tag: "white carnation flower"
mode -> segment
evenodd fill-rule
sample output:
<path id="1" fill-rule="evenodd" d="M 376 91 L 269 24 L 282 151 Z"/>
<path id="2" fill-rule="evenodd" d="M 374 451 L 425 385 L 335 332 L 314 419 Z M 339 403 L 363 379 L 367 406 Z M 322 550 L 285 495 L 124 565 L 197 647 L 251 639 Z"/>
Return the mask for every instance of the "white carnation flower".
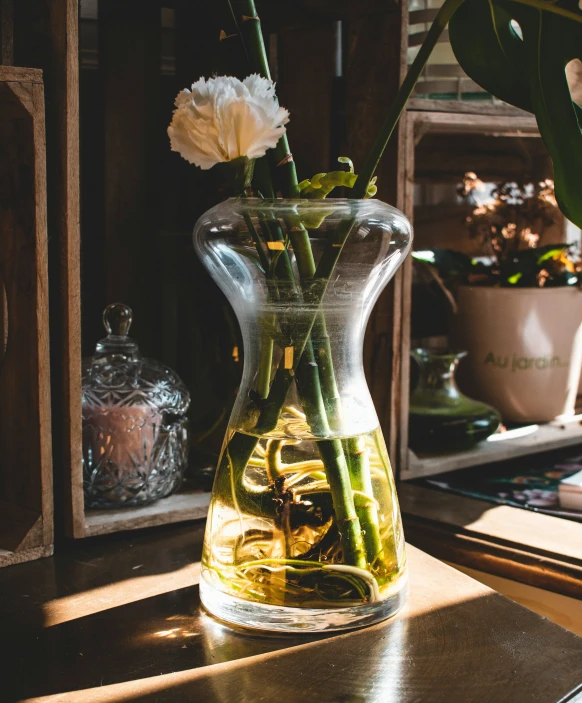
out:
<path id="1" fill-rule="evenodd" d="M 233 77 L 200 78 L 192 87 L 191 91 L 185 89 L 178 94 L 175 102 L 176 108 L 168 132 L 172 150 L 178 152 L 185 160 L 207 170 L 219 162 L 228 162 L 240 157 L 252 159 L 262 157 L 269 148 L 274 148 L 286 130 L 284 126 L 289 120 L 289 112 L 278 105 L 273 82 L 254 73 L 241 81 Z"/>

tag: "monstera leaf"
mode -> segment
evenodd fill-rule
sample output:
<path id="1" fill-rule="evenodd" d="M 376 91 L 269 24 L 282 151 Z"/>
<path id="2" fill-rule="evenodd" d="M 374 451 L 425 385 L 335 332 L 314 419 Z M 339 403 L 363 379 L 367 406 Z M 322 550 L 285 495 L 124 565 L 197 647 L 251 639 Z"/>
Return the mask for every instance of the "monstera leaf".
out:
<path id="1" fill-rule="evenodd" d="M 566 75 L 566 65 L 574 59 L 582 59 L 582 24 L 575 18 L 582 19 L 582 14 L 576 0 L 538 0 L 529 5 L 515 0 L 465 0 L 450 19 L 449 28 L 451 45 L 458 61 L 468 75 L 486 90 L 502 100 L 535 114 L 541 135 L 553 161 L 556 196 L 561 210 L 573 222 L 582 229 L 582 109 L 572 101 Z"/>

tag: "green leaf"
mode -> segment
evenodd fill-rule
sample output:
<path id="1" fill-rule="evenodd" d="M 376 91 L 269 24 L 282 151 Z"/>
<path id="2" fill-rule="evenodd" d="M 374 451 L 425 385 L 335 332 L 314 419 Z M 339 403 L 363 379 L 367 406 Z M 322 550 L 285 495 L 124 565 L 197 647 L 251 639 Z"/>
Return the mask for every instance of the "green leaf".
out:
<path id="1" fill-rule="evenodd" d="M 535 113 L 539 129 L 553 162 L 556 198 L 563 214 L 578 226 L 582 228 L 582 109 L 572 101 L 565 73 L 566 64 L 573 59 L 582 59 L 582 24 L 571 17 L 555 14 L 548 9 L 529 6 L 526 0 L 466 0 L 450 20 L 450 35 L 452 47 L 461 66 L 470 77 L 495 96 L 518 107 Z M 576 0 L 561 0 L 554 2 L 548 0 L 547 7 L 569 12 L 582 19 L 582 14 Z M 512 21 L 518 23 L 523 39 L 519 38 L 512 25 Z"/>
<path id="2" fill-rule="evenodd" d="M 484 89 L 502 100 L 529 112 L 533 112 L 527 81 L 524 81 L 522 72 L 523 52 L 522 41 L 511 25 L 512 15 L 506 8 L 489 0 L 465 0 L 450 20 L 449 25 L 450 42 L 458 62 L 469 76 Z"/>
<path id="3" fill-rule="evenodd" d="M 463 253 L 449 249 L 434 248 L 429 250 L 416 251 L 411 254 L 414 259 L 434 266 L 444 279 L 448 279 L 458 277 L 465 277 L 475 268 L 475 262 L 471 257 Z"/>
<path id="4" fill-rule="evenodd" d="M 579 120 L 580 111 L 572 101 L 565 71 L 567 63 L 574 58 L 582 59 L 582 25 L 562 17 L 526 7 L 519 7 L 520 23 L 523 29 L 529 67 L 529 79 L 530 93 L 540 133 L 553 161 L 556 198 L 563 214 L 578 226 L 582 228 L 582 133 Z M 572 3 L 559 3 L 565 6 Z"/>
<path id="5" fill-rule="evenodd" d="M 510 284 L 513 285 L 517 284 L 522 277 L 524 275 L 520 272 L 518 272 L 507 279 Z"/>
<path id="6" fill-rule="evenodd" d="M 566 244 L 560 245 L 554 245 L 552 244 L 535 250 L 538 256 L 537 260 L 537 264 L 540 265 L 544 262 L 556 258 L 565 249 L 569 249 L 571 245 Z"/>

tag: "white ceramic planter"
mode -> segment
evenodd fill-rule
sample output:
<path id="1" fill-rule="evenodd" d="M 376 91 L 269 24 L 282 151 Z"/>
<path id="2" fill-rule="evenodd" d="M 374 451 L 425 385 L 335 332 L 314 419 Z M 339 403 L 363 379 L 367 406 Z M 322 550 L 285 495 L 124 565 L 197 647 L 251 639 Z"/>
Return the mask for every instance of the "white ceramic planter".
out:
<path id="1" fill-rule="evenodd" d="M 459 292 L 459 309 L 455 324 L 455 343 L 468 351 L 465 372 L 471 383 L 473 395 L 499 409 L 505 421 L 522 422 L 547 422 L 558 416 L 573 414 L 582 365 L 582 291 L 571 287 L 541 289 L 516 288 L 460 287 Z"/>

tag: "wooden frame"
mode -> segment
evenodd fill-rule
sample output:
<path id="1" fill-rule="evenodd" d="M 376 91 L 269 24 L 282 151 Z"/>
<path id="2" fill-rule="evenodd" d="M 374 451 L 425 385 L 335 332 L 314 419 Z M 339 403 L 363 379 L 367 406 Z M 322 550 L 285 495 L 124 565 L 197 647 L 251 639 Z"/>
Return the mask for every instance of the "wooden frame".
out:
<path id="1" fill-rule="evenodd" d="M 0 567 L 51 555 L 53 551 L 53 515 L 48 311 L 48 273 L 44 91 L 41 70 L 0 66 L 0 398 L 0 449 L 2 456 L 0 467 Z"/>
<path id="2" fill-rule="evenodd" d="M 483 106 L 485 114 L 476 112 L 475 103 L 415 99 L 410 101 L 409 107 L 403 119 L 405 132 L 405 154 L 400 166 L 404 175 L 403 189 L 404 211 L 410 220 L 414 221 L 414 209 L 413 192 L 415 177 L 415 149 L 426 134 L 473 134 L 499 136 L 540 137 L 535 117 L 511 106 L 490 104 Z M 454 457 L 435 458 L 424 462 L 416 459 L 408 449 L 408 417 L 410 333 L 409 327 L 402 328 L 399 348 L 402 356 L 400 383 L 402 398 L 399 405 L 398 451 L 395 455 L 400 479 L 405 480 L 442 472 L 459 466 L 448 467 L 447 462 L 454 461 Z M 549 436 L 538 442 L 531 442 L 531 452 L 546 450 L 557 445 L 575 442 L 578 433 L 582 441 L 582 434 L 573 429 L 569 432 L 563 432 L 561 426 L 547 432 Z M 410 307 L 412 262 L 410 256 L 403 268 L 402 317 L 407 327 L 410 323 Z M 513 453 L 507 442 L 501 449 L 501 459 L 530 453 L 528 441 L 515 442 Z M 472 466 L 472 455 L 468 452 L 463 466 Z M 474 464 L 484 463 L 496 459 L 479 457 Z M 494 455 L 493 451 L 486 453 L 488 457 Z"/>
<path id="3" fill-rule="evenodd" d="M 59 215 L 51 220 L 59 245 L 58 269 L 59 283 L 58 321 L 55 328 L 60 356 L 58 362 L 60 395 L 62 412 L 56 418 L 56 429 L 59 439 L 59 478 L 64 495 L 65 531 L 67 536 L 79 538 L 205 517 L 210 495 L 199 491 L 175 495 L 143 508 L 85 512 L 83 491 L 82 460 L 81 337 L 81 263 L 79 107 L 78 0 L 55 0 L 50 6 L 50 45 L 47 59 L 51 75 L 51 100 L 47 117 L 53 146 L 52 152 L 55 181 L 52 193 L 53 211 Z M 119 36 L 115 46 L 125 46 L 127 38 Z M 108 231 L 116 225 L 108 219 Z"/>

